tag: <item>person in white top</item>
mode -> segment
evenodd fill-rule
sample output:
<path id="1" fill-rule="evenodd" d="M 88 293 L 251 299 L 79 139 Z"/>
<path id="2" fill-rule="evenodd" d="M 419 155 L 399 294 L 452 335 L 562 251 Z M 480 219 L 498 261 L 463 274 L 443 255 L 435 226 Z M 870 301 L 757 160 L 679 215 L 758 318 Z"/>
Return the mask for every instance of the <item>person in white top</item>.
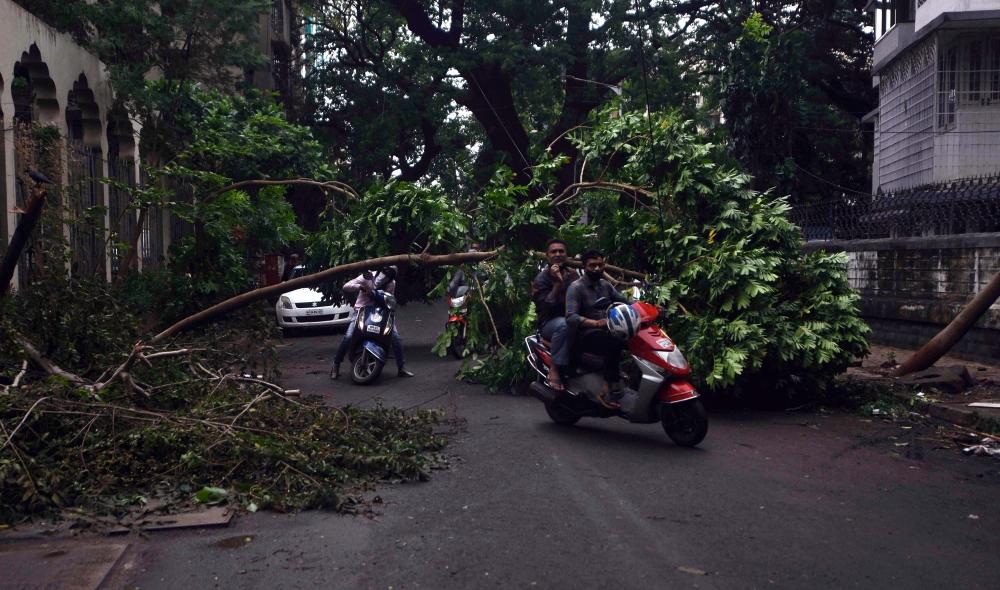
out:
<path id="1" fill-rule="evenodd" d="M 344 285 L 342 290 L 346 293 L 357 293 L 357 298 L 351 314 L 347 329 L 336 353 L 331 377 L 336 380 L 340 375 L 340 366 L 348 352 L 360 310 L 372 303 L 371 291 L 378 289 L 394 294 L 396 283 L 395 278 L 397 271 L 396 266 L 389 266 L 385 270 L 380 271 L 370 278 L 366 278 L 364 274 L 358 276 Z M 406 369 L 401 339 L 398 332 L 398 328 L 394 326 L 392 336 L 393 353 L 396 359 L 399 377 L 413 377 L 414 373 Z"/>

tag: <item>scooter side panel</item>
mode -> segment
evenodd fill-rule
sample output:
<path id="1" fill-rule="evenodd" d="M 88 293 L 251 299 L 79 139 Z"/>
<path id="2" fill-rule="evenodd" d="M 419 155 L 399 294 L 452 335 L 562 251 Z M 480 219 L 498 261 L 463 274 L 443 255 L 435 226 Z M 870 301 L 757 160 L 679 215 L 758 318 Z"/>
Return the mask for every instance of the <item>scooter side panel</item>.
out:
<path id="1" fill-rule="evenodd" d="M 636 397 L 633 408 L 628 417 L 630 421 L 644 423 L 654 422 L 660 418 L 657 406 L 657 395 L 663 384 L 664 378 L 657 368 L 643 359 L 635 358 L 636 363 L 640 370 L 640 379 L 636 391 Z"/>

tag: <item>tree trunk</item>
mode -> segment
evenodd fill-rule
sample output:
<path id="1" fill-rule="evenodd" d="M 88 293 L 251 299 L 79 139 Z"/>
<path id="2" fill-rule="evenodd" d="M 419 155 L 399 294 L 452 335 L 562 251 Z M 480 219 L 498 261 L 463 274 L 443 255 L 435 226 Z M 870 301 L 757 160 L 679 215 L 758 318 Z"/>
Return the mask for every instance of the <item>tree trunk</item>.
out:
<path id="1" fill-rule="evenodd" d="M 47 194 L 46 189 L 37 185 L 33 190 L 21 219 L 12 237 L 0 266 L 0 301 L 5 297 L 10 287 L 15 269 L 22 252 L 27 244 L 29 239 L 41 216 Z"/>
<path id="2" fill-rule="evenodd" d="M 976 295 L 956 317 L 942 330 L 896 369 L 893 374 L 897 376 L 901 376 L 928 368 L 953 347 L 1000 296 L 1000 273 L 997 273 L 986 287 Z"/>

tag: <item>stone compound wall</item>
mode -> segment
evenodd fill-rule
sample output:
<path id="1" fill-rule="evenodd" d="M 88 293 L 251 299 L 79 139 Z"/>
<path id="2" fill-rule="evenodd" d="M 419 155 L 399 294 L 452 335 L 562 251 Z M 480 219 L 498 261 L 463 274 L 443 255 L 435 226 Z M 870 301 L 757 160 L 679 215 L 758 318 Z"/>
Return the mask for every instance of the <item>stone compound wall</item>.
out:
<path id="1" fill-rule="evenodd" d="M 862 314 L 873 329 L 872 340 L 876 343 L 914 348 L 923 345 L 954 318 L 961 310 L 1000 270 L 1000 233 L 973 234 L 889 239 L 813 242 L 806 243 L 806 250 L 844 251 L 849 256 L 848 274 L 851 284 L 862 295 Z M 982 361 L 1000 360 L 1000 303 L 996 303 L 955 347 L 951 353 Z"/>

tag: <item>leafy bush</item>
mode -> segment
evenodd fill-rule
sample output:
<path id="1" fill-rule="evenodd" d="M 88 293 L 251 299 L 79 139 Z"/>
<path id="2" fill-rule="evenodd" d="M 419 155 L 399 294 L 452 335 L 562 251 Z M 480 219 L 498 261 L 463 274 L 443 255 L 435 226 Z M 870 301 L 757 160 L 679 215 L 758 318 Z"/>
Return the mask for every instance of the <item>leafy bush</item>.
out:
<path id="1" fill-rule="evenodd" d="M 594 220 L 598 241 L 613 262 L 650 273 L 657 280 L 648 297 L 668 309 L 664 324 L 688 355 L 696 375 L 711 389 L 739 387 L 760 391 L 824 387 L 832 375 L 845 369 L 849 361 L 867 350 L 867 327 L 857 314 L 858 295 L 847 285 L 846 258 L 840 254 L 804 253 L 799 229 L 789 221 L 787 200 L 749 189 L 749 177 L 732 168 L 721 148 L 706 142 L 690 123 L 668 113 L 647 121 L 641 113 L 630 113 L 608 118 L 607 113 L 591 134 L 577 139 L 588 157 L 598 162 L 619 158 L 619 166 L 609 166 L 604 180 L 653 188 L 653 198 L 630 204 L 618 195 L 596 192 L 587 195 L 584 202 Z"/>

